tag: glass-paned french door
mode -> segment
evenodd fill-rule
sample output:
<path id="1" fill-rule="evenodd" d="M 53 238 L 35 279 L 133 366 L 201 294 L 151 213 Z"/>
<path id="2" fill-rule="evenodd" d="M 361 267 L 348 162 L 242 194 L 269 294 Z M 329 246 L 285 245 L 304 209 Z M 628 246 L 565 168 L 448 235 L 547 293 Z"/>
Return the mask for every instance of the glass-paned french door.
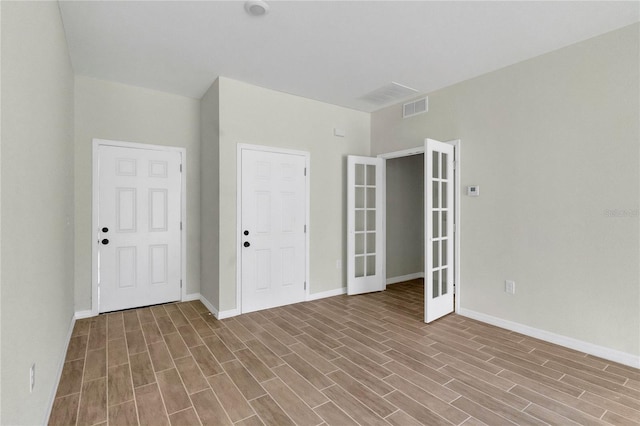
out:
<path id="1" fill-rule="evenodd" d="M 453 303 L 454 290 L 453 285 L 454 272 L 453 268 L 454 260 L 453 252 L 454 244 L 453 226 L 454 218 L 454 203 L 453 199 L 454 191 L 454 147 L 450 144 L 428 139 L 425 142 L 425 293 L 425 322 L 430 322 L 452 312 L 454 308 Z"/>
<path id="2" fill-rule="evenodd" d="M 379 158 L 348 156 L 348 176 L 347 180 L 348 192 L 347 202 L 348 220 L 348 253 L 347 257 L 348 285 L 348 295 L 385 290 L 382 249 L 383 239 L 383 214 L 382 207 L 384 183 L 383 174 L 384 160 Z"/>

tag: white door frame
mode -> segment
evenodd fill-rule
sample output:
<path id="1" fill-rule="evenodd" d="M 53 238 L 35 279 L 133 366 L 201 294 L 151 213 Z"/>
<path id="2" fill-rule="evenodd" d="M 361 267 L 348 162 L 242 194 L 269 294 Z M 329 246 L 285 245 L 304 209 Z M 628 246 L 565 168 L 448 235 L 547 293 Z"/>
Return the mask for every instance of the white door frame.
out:
<path id="1" fill-rule="evenodd" d="M 456 314 L 459 310 L 461 295 L 460 253 L 460 214 L 461 206 L 460 201 L 461 193 L 460 189 L 461 163 L 461 140 L 457 139 L 444 142 L 454 146 L 454 159 L 455 163 L 454 176 L 455 183 L 454 188 L 455 192 L 454 197 L 455 216 L 454 231 L 455 236 L 454 241 L 454 269 L 455 303 L 454 307 Z M 377 156 L 386 160 L 425 153 L 425 147 L 424 146 L 381 154 Z M 384 215 L 383 252 L 386 266 L 386 163 L 383 169 L 383 174 L 385 187 L 383 190 L 384 201 L 383 208 Z M 428 250 L 425 243 L 425 251 Z"/>
<path id="2" fill-rule="evenodd" d="M 236 196 L 236 286 L 236 311 L 238 315 L 242 313 L 242 240 L 242 150 L 248 150 L 302 156 L 305 158 L 305 168 L 306 172 L 305 187 L 305 221 L 306 225 L 305 242 L 305 301 L 309 300 L 310 288 L 309 264 L 310 238 L 310 152 L 260 145 L 237 143 L 236 166 L 237 174 L 236 183 L 237 187 Z"/>
<path id="3" fill-rule="evenodd" d="M 187 225 L 186 202 L 186 149 L 178 147 L 157 145 L 120 141 L 116 141 L 99 139 L 93 138 L 92 177 L 92 255 L 92 298 L 91 315 L 95 316 L 99 314 L 98 264 L 99 238 L 99 146 L 108 146 L 180 153 L 182 170 L 181 177 L 181 220 L 182 224 L 181 237 L 181 260 L 180 264 L 181 294 L 181 300 L 185 300 L 187 284 L 186 275 L 186 245 Z"/>

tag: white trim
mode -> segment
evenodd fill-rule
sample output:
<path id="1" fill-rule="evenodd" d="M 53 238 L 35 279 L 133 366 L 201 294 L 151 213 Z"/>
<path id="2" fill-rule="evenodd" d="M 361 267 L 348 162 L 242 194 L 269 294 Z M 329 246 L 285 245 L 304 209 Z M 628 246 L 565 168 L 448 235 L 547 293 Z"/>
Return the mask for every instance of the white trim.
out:
<path id="1" fill-rule="evenodd" d="M 377 157 L 385 159 L 389 159 L 405 157 L 414 155 L 423 154 L 425 151 L 424 146 L 417 147 L 398 151 L 380 154 Z"/>
<path id="2" fill-rule="evenodd" d="M 181 237 L 181 272 L 180 276 L 182 284 L 181 293 L 181 301 L 186 297 L 186 289 L 188 285 L 186 276 L 187 254 L 186 248 L 187 244 L 186 239 L 188 226 L 187 222 L 186 201 L 186 178 L 187 174 L 186 153 L 186 149 L 179 147 L 148 144 L 130 142 L 106 140 L 94 138 L 92 141 L 93 146 L 92 161 L 92 234 L 92 304 L 91 308 L 92 316 L 99 315 L 98 286 L 98 269 L 97 260 L 98 254 L 99 204 L 99 146 L 110 146 L 170 152 L 178 152 L 181 157 L 182 172 L 181 175 L 181 220 L 182 224 Z"/>
<path id="3" fill-rule="evenodd" d="M 463 316 L 519 333 L 548 342 L 615 362 L 636 368 L 640 368 L 640 356 L 635 355 L 576 339 L 533 327 L 492 316 L 464 308 L 461 308 L 458 313 Z"/>
<path id="4" fill-rule="evenodd" d="M 207 300 L 201 293 L 199 299 L 202 303 L 203 303 L 208 310 L 217 318 L 218 316 L 218 310 L 214 307 L 212 303 Z"/>
<path id="5" fill-rule="evenodd" d="M 386 279 L 386 283 L 387 285 L 392 284 L 408 281 L 425 277 L 425 273 L 423 272 L 415 272 L 417 273 L 408 274 L 400 276 L 392 277 Z"/>
<path id="6" fill-rule="evenodd" d="M 239 309 L 233 309 L 231 310 L 221 311 L 216 313 L 215 315 L 218 320 L 220 320 L 240 315 L 241 313 Z"/>
<path id="7" fill-rule="evenodd" d="M 311 286 L 310 275 L 310 235 L 311 231 L 310 218 L 310 183 L 311 167 L 310 152 L 269 146 L 238 143 L 236 154 L 236 227 L 237 231 L 236 248 L 236 307 L 231 310 L 218 312 L 221 318 L 226 318 L 241 314 L 242 312 L 241 294 L 242 284 L 241 264 L 242 254 L 241 250 L 242 244 L 241 214 L 242 210 L 242 150 L 249 150 L 294 155 L 303 156 L 305 160 L 306 175 L 305 184 L 306 199 L 305 212 L 306 233 L 305 234 L 305 280 L 306 284 L 305 297 L 305 301 L 309 296 L 309 291 Z"/>
<path id="8" fill-rule="evenodd" d="M 87 318 L 92 317 L 97 315 L 93 313 L 93 310 L 85 310 L 83 311 L 76 311 L 74 314 L 74 318 L 75 320 Z"/>
<path id="9" fill-rule="evenodd" d="M 461 292 L 461 219 L 461 195 L 460 190 L 461 186 L 460 182 L 461 172 L 461 139 L 445 142 L 454 145 L 454 160 L 455 164 L 454 173 L 454 242 L 454 284 L 455 290 L 454 294 L 455 300 L 454 312 L 459 312 L 460 308 Z"/>
<path id="10" fill-rule="evenodd" d="M 72 315 L 64 346 L 60 357 L 59 358 L 58 366 L 55 378 L 55 385 L 52 390 L 50 395 L 48 407 L 45 416 L 45 422 L 42 424 L 49 424 L 49 420 L 52 412 L 53 405 L 55 401 L 55 398 L 62 374 L 66 358 L 67 352 L 75 325 L 76 319 L 76 315 Z"/>
<path id="11" fill-rule="evenodd" d="M 342 287 L 337 289 L 314 293 L 308 295 L 306 301 L 310 301 L 331 297 L 342 295 L 347 293 L 347 289 L 346 287 Z"/>

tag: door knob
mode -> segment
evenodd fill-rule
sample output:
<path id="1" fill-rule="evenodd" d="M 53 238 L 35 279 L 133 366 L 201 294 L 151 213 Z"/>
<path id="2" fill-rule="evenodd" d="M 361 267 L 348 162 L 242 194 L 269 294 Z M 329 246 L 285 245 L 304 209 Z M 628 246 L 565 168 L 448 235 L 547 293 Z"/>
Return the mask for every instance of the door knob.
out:
<path id="1" fill-rule="evenodd" d="M 106 227 L 103 227 L 101 231 L 104 233 L 108 232 L 110 230 Z"/>
<path id="2" fill-rule="evenodd" d="M 249 231 L 247 230 L 246 230 L 242 233 L 246 236 L 250 235 L 249 234 Z"/>
<path id="3" fill-rule="evenodd" d="M 244 247 L 249 247 L 250 245 L 250 243 L 248 242 L 244 242 Z"/>
<path id="4" fill-rule="evenodd" d="M 100 242 L 104 245 L 108 245 L 109 244 L 109 240 L 108 239 L 104 239 Z"/>

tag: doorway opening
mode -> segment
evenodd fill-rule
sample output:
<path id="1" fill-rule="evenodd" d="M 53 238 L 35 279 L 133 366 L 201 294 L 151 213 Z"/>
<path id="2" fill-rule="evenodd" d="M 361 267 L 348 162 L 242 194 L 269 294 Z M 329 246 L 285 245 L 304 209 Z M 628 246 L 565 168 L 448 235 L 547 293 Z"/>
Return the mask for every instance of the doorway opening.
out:
<path id="1" fill-rule="evenodd" d="M 385 224 L 386 234 L 386 285 L 419 279 L 423 279 L 425 275 L 424 262 L 424 166 L 424 153 L 403 156 L 386 160 L 386 220 Z"/>
<path id="2" fill-rule="evenodd" d="M 423 146 L 407 150 L 381 154 L 377 158 L 354 156 L 348 156 L 347 202 L 348 262 L 347 292 L 351 295 L 367 292 L 384 290 L 389 277 L 389 283 L 424 277 L 425 322 L 430 322 L 459 309 L 460 299 L 460 246 L 459 217 L 460 147 L 460 140 L 441 142 L 427 138 Z M 422 188 L 405 179 L 401 184 L 393 180 L 387 181 L 386 163 L 395 159 L 423 164 Z M 392 212 L 402 207 L 396 197 L 411 198 L 412 207 L 406 207 L 403 213 L 406 217 L 398 219 Z M 387 259 L 387 247 L 393 249 L 404 244 L 413 247 L 410 255 L 396 256 L 396 251 Z M 416 214 L 417 218 L 422 220 L 422 228 L 414 221 L 410 224 L 402 223 L 412 213 L 405 211 L 413 209 L 413 213 L 420 212 L 420 197 L 422 201 L 422 214 Z M 397 170 L 396 163 L 388 163 L 393 176 Z M 377 169 L 382 171 L 382 177 L 369 180 L 368 176 L 378 175 Z M 382 228 L 371 219 L 383 217 Z M 379 261 L 384 266 L 369 269 L 369 265 L 377 265 Z M 422 264 L 416 259 L 418 254 L 422 254 Z M 393 194 L 393 198 L 386 202 L 387 194 Z M 388 236 L 388 225 L 392 234 Z M 398 229 L 392 229 L 399 223 Z M 391 239 L 388 246 L 387 238 Z"/>

